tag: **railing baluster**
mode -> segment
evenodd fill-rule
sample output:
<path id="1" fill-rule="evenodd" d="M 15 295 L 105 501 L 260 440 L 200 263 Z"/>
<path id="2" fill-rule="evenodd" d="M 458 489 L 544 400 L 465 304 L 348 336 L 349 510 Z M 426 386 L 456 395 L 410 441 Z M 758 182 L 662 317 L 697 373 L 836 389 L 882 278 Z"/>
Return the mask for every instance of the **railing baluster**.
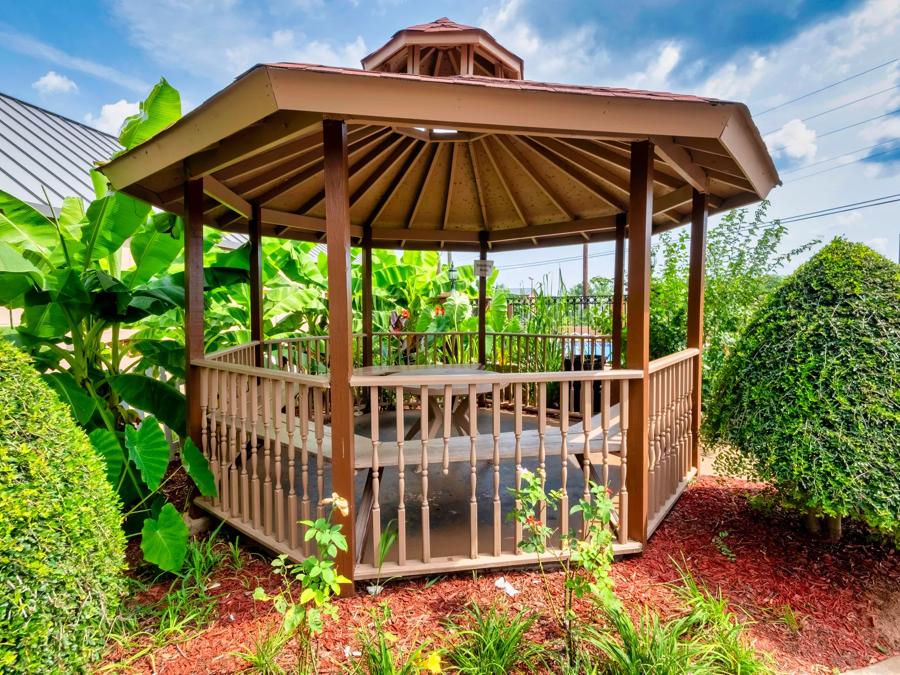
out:
<path id="1" fill-rule="evenodd" d="M 251 438 L 249 426 L 248 413 L 250 378 L 246 375 L 241 375 L 239 382 L 240 399 L 239 406 L 240 427 L 241 431 L 239 452 L 240 464 L 240 469 L 238 481 L 240 490 L 240 517 L 243 522 L 249 522 L 250 518 L 249 489 L 248 464 L 249 460 L 248 453 L 248 447 Z"/>
<path id="2" fill-rule="evenodd" d="M 448 475 L 449 469 L 449 447 L 450 437 L 452 433 L 452 409 L 453 403 L 452 386 L 448 384 L 444 386 L 443 429 L 443 438 L 442 469 L 443 476 Z"/>
<path id="3" fill-rule="evenodd" d="M 284 541 L 284 498 L 282 464 L 284 445 L 281 441 L 281 434 L 283 383 L 279 378 L 272 381 L 273 387 L 273 418 L 274 482 L 273 502 L 274 514 L 274 531 L 277 541 Z"/>
<path id="4" fill-rule="evenodd" d="M 538 465 L 542 489 L 546 484 L 546 464 L 545 455 L 546 449 L 545 445 L 547 406 L 547 399 L 546 382 L 539 382 L 538 387 L 538 437 L 539 441 L 538 446 Z M 542 522 L 546 523 L 546 502 L 542 501 L 539 505 L 539 517 Z"/>
<path id="5" fill-rule="evenodd" d="M 259 450 L 260 446 L 259 429 L 259 388 L 262 381 L 260 377 L 252 377 L 251 382 L 251 392 L 252 440 L 251 483 L 252 517 L 254 527 L 259 529 L 262 523 L 261 502 L 261 487 L 259 479 Z"/>
<path id="6" fill-rule="evenodd" d="M 301 451 L 301 484 L 300 519 L 309 521 L 311 517 L 311 511 L 309 485 L 309 444 L 310 399 L 309 395 L 310 387 L 304 384 L 300 388 L 300 429 Z M 301 527 L 295 522 L 292 527 L 300 534 L 304 552 L 307 556 L 309 552 L 309 542 L 305 541 L 306 526 Z"/>
<path id="7" fill-rule="evenodd" d="M 474 559 L 478 557 L 478 515 L 477 492 L 477 441 L 478 437 L 477 422 L 477 389 L 475 384 L 469 384 L 468 389 L 469 428 L 470 444 L 470 558 Z"/>
<path id="8" fill-rule="evenodd" d="M 569 428 L 569 390 L 565 382 L 560 382 L 560 433 L 561 437 L 560 456 L 560 478 L 561 486 L 560 515 L 560 531 L 563 536 L 569 533 L 569 500 L 567 487 L 568 477 L 568 461 L 569 461 L 567 440 Z"/>
<path id="9" fill-rule="evenodd" d="M 237 425 L 239 420 L 238 409 L 238 375 L 232 372 L 229 376 L 229 389 L 228 396 L 230 400 L 229 413 L 230 426 L 229 433 L 229 477 L 230 499 L 230 513 L 234 516 L 239 516 L 239 475 L 237 466 L 238 456 L 238 434 Z"/>
<path id="10" fill-rule="evenodd" d="M 627 479 L 627 439 L 629 415 L 628 408 L 628 390 L 629 384 L 628 380 L 619 380 L 620 392 L 620 424 L 621 442 L 620 446 L 621 464 L 621 484 L 619 498 L 619 526 L 618 537 L 619 543 L 624 544 L 628 542 L 628 502 Z"/>
<path id="11" fill-rule="evenodd" d="M 404 565 L 407 559 L 406 548 L 406 520 L 405 497 L 405 459 L 404 452 L 405 430 L 403 387 L 398 385 L 395 389 L 396 403 L 396 434 L 398 453 L 398 514 L 397 518 L 398 536 L 397 540 L 398 556 L 398 565 Z"/>
<path id="12" fill-rule="evenodd" d="M 380 491 L 380 465 L 379 450 L 380 446 L 379 387 L 374 386 L 370 388 L 370 417 L 372 444 L 372 499 L 371 524 L 373 552 L 373 561 L 375 565 L 379 565 L 379 559 L 381 536 Z M 363 542 L 358 542 L 359 546 L 363 546 Z"/>
<path id="13" fill-rule="evenodd" d="M 601 431 L 603 436 L 602 445 L 602 482 L 607 491 L 610 487 L 609 480 L 609 452 L 610 408 L 610 400 L 611 384 L 609 380 L 604 380 L 601 384 Z"/>
<path id="14" fill-rule="evenodd" d="M 500 405 L 500 387 L 498 383 L 492 383 L 492 425 L 493 453 L 492 457 L 493 471 L 493 555 L 498 557 L 501 553 L 502 541 L 502 527 L 500 489 L 500 454 L 499 443 L 501 426 Z"/>
<path id="15" fill-rule="evenodd" d="M 273 496 L 272 475 L 272 393 L 272 382 L 265 377 L 262 381 L 263 389 L 263 428 L 264 438 L 263 445 L 264 449 L 263 462 L 263 528 L 266 533 L 272 533 L 272 500 Z"/>
<path id="16" fill-rule="evenodd" d="M 287 503 L 287 522 L 288 540 L 292 550 L 296 550 L 298 545 L 297 532 L 298 510 L 296 487 L 296 455 L 295 432 L 297 396 L 297 383 L 291 382 L 285 384 L 286 392 L 285 398 L 286 414 L 289 489 Z"/>
<path id="17" fill-rule="evenodd" d="M 323 501 L 326 497 L 325 490 L 324 465 L 325 465 L 324 448 L 324 412 L 325 402 L 324 397 L 326 393 L 324 389 L 313 388 L 314 420 L 314 428 L 316 447 L 317 502 L 316 506 L 317 518 L 324 517 L 325 510 Z"/>
<path id="18" fill-rule="evenodd" d="M 583 438 L 584 445 L 582 458 L 583 478 L 584 482 L 582 498 L 589 503 L 590 500 L 591 465 L 590 450 L 590 433 L 592 429 L 592 412 L 593 408 L 592 399 L 592 394 L 593 382 L 584 380 L 582 384 L 583 403 L 582 412 Z M 583 517 L 582 522 L 582 536 L 587 536 L 588 523 Z"/>
<path id="19" fill-rule="evenodd" d="M 514 394 L 514 422 L 515 454 L 514 458 L 515 464 L 515 483 L 516 489 L 521 489 L 522 485 L 521 478 L 522 473 L 521 452 L 522 418 L 522 386 L 520 382 L 516 382 L 513 386 Z M 522 526 L 520 521 L 516 518 L 515 525 L 515 551 L 517 554 L 521 553 L 520 543 L 522 540 Z M 518 511 L 521 507 L 521 500 L 515 499 L 515 509 Z"/>
<path id="20" fill-rule="evenodd" d="M 421 460 L 420 458 L 422 501 L 421 511 L 422 529 L 422 563 L 428 563 L 431 559 L 430 524 L 428 485 L 429 471 L 428 443 L 429 429 L 428 413 L 429 409 L 429 385 L 421 385 L 420 393 L 421 425 L 420 429 L 421 449 Z"/>

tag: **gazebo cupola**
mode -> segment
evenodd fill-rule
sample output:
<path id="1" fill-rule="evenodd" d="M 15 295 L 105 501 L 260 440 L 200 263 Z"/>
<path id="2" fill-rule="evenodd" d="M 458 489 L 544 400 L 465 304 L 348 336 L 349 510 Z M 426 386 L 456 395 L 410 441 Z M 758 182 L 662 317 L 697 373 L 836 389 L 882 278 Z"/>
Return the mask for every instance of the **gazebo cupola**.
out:
<path id="1" fill-rule="evenodd" d="M 429 23 L 412 26 L 399 31 L 384 45 L 362 59 L 363 70 L 393 73 L 403 73 L 441 77 L 466 76 L 478 76 L 516 80 L 523 80 L 524 64 L 521 58 L 504 47 L 483 29 L 457 23 L 444 16 Z"/>

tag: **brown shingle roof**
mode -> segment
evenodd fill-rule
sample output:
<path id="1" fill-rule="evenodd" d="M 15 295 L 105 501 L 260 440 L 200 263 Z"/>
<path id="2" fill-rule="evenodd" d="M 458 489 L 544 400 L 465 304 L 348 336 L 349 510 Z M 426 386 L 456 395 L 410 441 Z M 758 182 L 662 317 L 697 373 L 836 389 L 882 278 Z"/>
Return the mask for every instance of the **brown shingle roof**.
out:
<path id="1" fill-rule="evenodd" d="M 546 92 L 577 94 L 606 97 L 616 97 L 717 104 L 726 102 L 719 99 L 695 96 L 695 95 L 611 87 L 549 83 L 525 80 L 515 80 L 476 76 L 451 76 L 439 78 L 441 82 L 501 89 L 513 89 Z M 278 62 L 264 65 L 274 68 L 282 68 L 324 73 L 361 75 L 363 76 L 434 82 L 435 78 L 430 76 L 367 70 L 290 62 Z"/>

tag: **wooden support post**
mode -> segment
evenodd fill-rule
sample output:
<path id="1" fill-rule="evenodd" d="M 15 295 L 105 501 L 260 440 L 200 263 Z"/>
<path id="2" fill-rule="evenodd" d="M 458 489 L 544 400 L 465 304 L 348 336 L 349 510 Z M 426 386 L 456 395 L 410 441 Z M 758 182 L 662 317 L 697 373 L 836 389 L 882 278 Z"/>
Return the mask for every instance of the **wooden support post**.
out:
<path id="1" fill-rule="evenodd" d="M 589 243 L 583 244 L 582 261 L 582 271 L 583 283 L 582 296 L 584 300 L 585 309 L 587 302 L 587 298 L 589 294 L 589 284 L 590 280 L 589 275 L 589 262 L 588 258 L 589 252 Z"/>
<path id="2" fill-rule="evenodd" d="M 192 365 L 192 360 L 204 358 L 204 280 L 203 257 L 203 230 L 204 198 L 202 179 L 189 180 L 185 185 L 184 269 L 185 299 L 185 347 L 186 367 L 185 390 L 187 410 L 187 431 L 189 436 L 198 447 L 203 447 L 201 436 L 201 386 L 199 369 Z"/>
<path id="3" fill-rule="evenodd" d="M 613 298 L 612 303 L 612 330 L 613 352 L 612 359 L 614 368 L 621 368 L 622 362 L 622 340 L 624 281 L 624 253 L 627 215 L 623 213 L 616 216 L 616 228 L 614 262 Z"/>
<path id="4" fill-rule="evenodd" d="M 261 208 L 254 203 L 248 225 L 248 231 L 250 247 L 249 252 L 250 320 L 251 341 L 257 342 L 254 352 L 255 356 L 255 367 L 262 367 L 264 350 L 262 342 L 264 338 L 263 333 L 263 298 L 262 275 L 261 226 Z"/>
<path id="5" fill-rule="evenodd" d="M 330 371 L 332 475 L 332 489 L 349 502 L 349 512 L 346 516 L 335 514 L 348 543 L 348 552 L 339 552 L 336 562 L 339 572 L 353 581 L 355 573 L 355 548 L 354 439 L 353 410 L 350 380 L 352 373 L 352 316 L 348 160 L 346 123 L 341 120 L 325 119 L 323 123 L 326 241 L 328 269 L 328 316 Z M 343 589 L 344 594 L 353 594 L 352 585 Z"/>
<path id="6" fill-rule="evenodd" d="M 373 289 L 372 244 L 371 225 L 366 225 L 363 230 L 362 249 L 362 326 L 363 336 L 362 347 L 363 351 L 362 358 L 362 364 L 367 367 L 373 365 Z"/>
<path id="7" fill-rule="evenodd" d="M 704 314 L 705 268 L 708 195 L 695 190 L 693 192 L 691 225 L 689 283 L 687 326 L 687 347 L 700 349 L 700 353 L 694 361 L 692 407 L 692 443 L 691 454 L 693 466 L 699 476 L 700 464 L 700 433 L 702 390 L 702 356 L 704 337 Z"/>
<path id="8" fill-rule="evenodd" d="M 478 276 L 478 355 L 479 363 L 482 367 L 486 365 L 487 361 L 486 354 L 486 319 L 487 303 L 486 292 L 487 276 Z M 487 233 L 482 231 L 481 238 L 479 256 L 479 260 L 487 260 Z"/>
<path id="9" fill-rule="evenodd" d="M 650 413 L 649 400 L 649 330 L 650 260 L 652 225 L 653 177 L 654 145 L 647 140 L 631 143 L 630 190 L 630 202 L 628 228 L 628 272 L 626 368 L 643 371 L 642 379 L 630 381 L 628 390 L 629 431 L 627 441 L 628 470 L 627 475 L 628 507 L 629 511 L 628 530 L 629 539 L 646 543 L 648 528 L 649 489 L 648 482 L 649 455 L 648 418 Z"/>

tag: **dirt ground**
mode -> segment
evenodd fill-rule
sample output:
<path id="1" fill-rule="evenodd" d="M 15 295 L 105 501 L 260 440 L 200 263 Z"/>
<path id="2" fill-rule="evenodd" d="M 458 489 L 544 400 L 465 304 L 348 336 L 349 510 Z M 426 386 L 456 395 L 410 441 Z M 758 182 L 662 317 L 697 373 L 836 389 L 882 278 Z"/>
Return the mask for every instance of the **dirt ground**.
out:
<path id="1" fill-rule="evenodd" d="M 670 585 L 678 579 L 677 562 L 713 591 L 719 589 L 735 611 L 747 620 L 747 635 L 757 649 L 771 653 L 779 671 L 786 673 L 829 673 L 867 665 L 900 653 L 900 554 L 849 526 L 841 542 L 834 544 L 808 536 L 793 516 L 765 506 L 763 485 L 709 475 L 690 486 L 642 554 L 618 561 L 612 568 L 618 594 L 630 609 L 648 605 L 668 617 L 680 611 Z M 532 571 L 448 575 L 437 580 L 393 581 L 377 599 L 363 593 L 338 601 L 339 620 L 330 625 L 319 645 L 321 672 L 335 672 L 355 649 L 357 632 L 371 625 L 370 611 L 384 601 L 393 613 L 387 628 L 400 638 L 395 648 L 402 649 L 427 641 L 436 646 L 445 632 L 445 622 L 471 602 L 498 603 L 512 609 L 545 610 L 539 575 Z M 253 601 L 252 594 L 257 584 L 273 591 L 279 585 L 264 555 L 244 555 L 245 566 L 238 572 L 226 566 L 215 574 L 210 586 L 217 599 L 217 618 L 207 630 L 187 634 L 181 642 L 155 646 L 139 639 L 126 650 L 113 645 L 107 656 L 106 666 L 120 671 L 168 674 L 239 672 L 243 663 L 234 656 L 276 624 L 278 618 L 267 604 Z M 554 627 L 545 615 L 532 629 L 530 638 L 555 640 Z M 495 585 L 501 575 L 521 592 L 511 599 Z M 131 602 L 144 602 L 161 597 L 167 586 L 160 584 Z M 578 608 L 588 617 L 593 610 L 587 602 Z M 283 655 L 286 665 L 292 660 L 289 648 Z M 553 583 L 560 584 L 560 574 L 553 574 Z"/>

